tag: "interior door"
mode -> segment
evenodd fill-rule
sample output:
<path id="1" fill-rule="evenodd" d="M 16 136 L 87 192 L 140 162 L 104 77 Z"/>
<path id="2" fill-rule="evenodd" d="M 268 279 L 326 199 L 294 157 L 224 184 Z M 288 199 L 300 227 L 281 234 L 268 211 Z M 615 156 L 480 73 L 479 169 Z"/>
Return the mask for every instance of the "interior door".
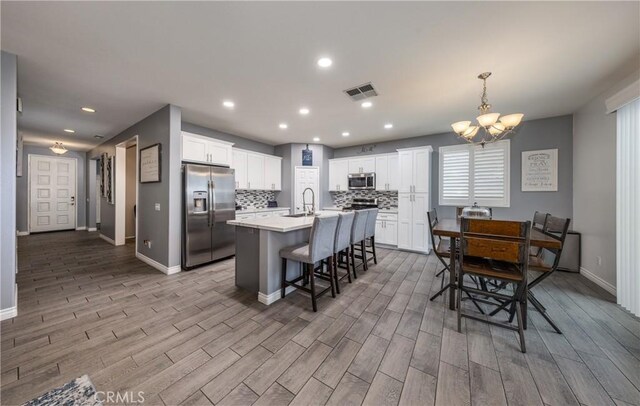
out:
<path id="1" fill-rule="evenodd" d="M 72 158 L 54 157 L 34 155 L 29 155 L 30 214 L 29 219 L 29 232 L 37 232 L 76 229 L 76 160 Z"/>
<path id="2" fill-rule="evenodd" d="M 295 213 L 304 213 L 302 194 L 306 188 L 311 188 L 314 192 L 315 199 L 314 200 L 316 210 L 320 210 L 319 203 L 319 169 L 316 167 L 305 167 L 299 166 L 295 168 L 295 175 L 294 179 L 295 183 L 295 187 L 294 191 L 295 195 L 295 205 L 294 207 Z M 311 193 L 307 190 L 306 197 L 307 204 L 311 204 Z M 310 209 L 309 205 L 306 209 Z"/>

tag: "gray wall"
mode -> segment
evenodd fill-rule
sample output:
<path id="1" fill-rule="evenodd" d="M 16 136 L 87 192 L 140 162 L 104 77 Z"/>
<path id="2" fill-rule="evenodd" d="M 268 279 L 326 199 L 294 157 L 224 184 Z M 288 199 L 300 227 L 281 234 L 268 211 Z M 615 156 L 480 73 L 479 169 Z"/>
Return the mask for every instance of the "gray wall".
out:
<path id="1" fill-rule="evenodd" d="M 274 146 L 256 141 L 251 140 L 234 135 L 226 133 L 200 126 L 186 122 L 182 122 L 182 130 L 188 132 L 201 135 L 206 136 L 220 140 L 234 143 L 233 147 L 267 154 L 274 155 Z"/>
<path id="2" fill-rule="evenodd" d="M 140 149 L 161 142 L 161 182 L 139 184 L 138 209 L 138 234 L 136 242 L 138 252 L 168 267 L 180 265 L 180 195 L 181 186 L 180 175 L 180 140 L 181 110 L 178 106 L 167 105 L 109 140 L 88 152 L 87 159 L 97 159 L 104 151 L 111 156 L 115 156 L 115 146 L 137 135 Z M 108 204 L 106 198 L 101 198 L 101 233 L 111 239 L 115 239 L 115 205 Z M 148 248 L 142 244 L 144 240 L 152 240 L 152 247 Z M 161 211 L 155 211 L 155 203 L 160 203 Z"/>
<path id="3" fill-rule="evenodd" d="M 0 252 L 0 309 L 5 310 L 17 305 L 17 294 L 15 282 L 15 275 L 17 266 L 16 251 L 16 157 L 17 135 L 17 114 L 16 109 L 17 87 L 17 56 L 1 51 L 0 58 L 0 84 L 1 94 L 0 117 L 1 121 L 0 132 Z"/>
<path id="4" fill-rule="evenodd" d="M 573 198 L 574 210 L 574 228 L 582 232 L 582 267 L 616 287 L 616 113 L 606 114 L 605 100 L 637 79 L 640 75 L 639 70 L 595 98 L 577 111 L 574 116 L 574 194 Z M 597 257 L 603 258 L 598 266 Z"/>
<path id="5" fill-rule="evenodd" d="M 36 155 L 53 156 L 57 157 L 60 156 L 52 152 L 49 148 L 30 145 L 24 145 L 23 150 L 22 172 L 23 176 L 17 178 L 17 193 L 16 197 L 17 205 L 17 230 L 25 232 L 29 231 L 28 220 L 29 204 L 28 206 L 29 190 L 28 157 L 31 154 Z M 76 159 L 77 164 L 76 195 L 77 208 L 76 223 L 76 227 L 86 227 L 86 199 L 86 184 L 85 177 L 87 172 L 86 167 L 86 152 L 73 151 L 69 150 L 62 157 Z"/>
<path id="6" fill-rule="evenodd" d="M 519 219 L 531 219 L 535 210 L 546 211 L 562 217 L 572 217 L 573 193 L 573 156 L 572 115 L 527 121 L 523 123 L 518 131 L 511 139 L 510 208 L 494 208 L 494 216 L 498 218 Z M 437 209 L 440 218 L 452 218 L 455 214 L 455 207 L 439 207 L 438 202 L 439 156 L 438 147 L 460 143 L 452 132 L 448 133 L 402 139 L 386 142 L 348 147 L 333 150 L 335 158 L 395 152 L 399 148 L 405 148 L 431 145 L 433 149 L 431 188 L 431 205 Z M 521 192 L 521 151 L 558 148 L 558 192 Z M 374 147 L 369 152 L 368 147 Z"/>
<path id="7" fill-rule="evenodd" d="M 294 196 L 294 188 L 293 184 L 295 167 L 302 165 L 302 150 L 306 149 L 307 144 L 299 144 L 284 144 L 275 147 L 275 155 L 283 157 L 282 182 L 282 190 L 277 199 L 279 206 L 288 207 L 293 207 L 295 201 Z M 319 209 L 323 207 L 332 205 L 332 199 L 329 190 L 328 160 L 333 158 L 333 149 L 329 147 L 319 144 L 309 144 L 309 149 L 313 151 L 313 166 L 319 167 L 320 173 L 320 184 Z"/>

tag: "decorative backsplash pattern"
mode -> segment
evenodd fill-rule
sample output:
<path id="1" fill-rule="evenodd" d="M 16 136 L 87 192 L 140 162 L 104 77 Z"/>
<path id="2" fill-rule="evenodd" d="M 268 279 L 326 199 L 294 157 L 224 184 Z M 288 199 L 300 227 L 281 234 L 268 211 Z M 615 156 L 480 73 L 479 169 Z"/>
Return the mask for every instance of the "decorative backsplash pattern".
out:
<path id="1" fill-rule="evenodd" d="M 333 201 L 333 205 L 337 207 L 342 207 L 350 203 L 354 197 L 363 198 L 378 198 L 378 207 L 384 209 L 397 208 L 398 204 L 398 193 L 395 191 L 383 191 L 361 190 L 355 190 L 351 191 L 330 192 Z"/>
<path id="2" fill-rule="evenodd" d="M 263 208 L 267 207 L 267 201 L 276 199 L 276 192 L 272 191 L 241 190 L 236 190 L 236 203 L 244 208 L 248 207 Z"/>

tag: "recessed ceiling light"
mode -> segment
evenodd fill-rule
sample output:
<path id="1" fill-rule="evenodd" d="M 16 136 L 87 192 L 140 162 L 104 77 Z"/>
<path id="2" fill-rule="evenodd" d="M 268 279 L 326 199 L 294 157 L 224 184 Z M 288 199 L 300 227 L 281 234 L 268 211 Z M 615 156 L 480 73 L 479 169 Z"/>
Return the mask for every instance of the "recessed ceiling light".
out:
<path id="1" fill-rule="evenodd" d="M 75 130 L 71 129 L 64 129 L 64 132 L 71 133 L 75 133 Z"/>
<path id="2" fill-rule="evenodd" d="M 342 132 L 342 136 L 344 137 L 348 137 L 350 134 L 351 133 L 344 131 L 346 132 Z"/>
<path id="3" fill-rule="evenodd" d="M 363 108 L 368 108 L 372 107 L 372 102 L 368 101 L 366 101 L 361 104 L 362 109 Z"/>
<path id="4" fill-rule="evenodd" d="M 320 140 L 320 138 L 318 137 L 314 137 L 313 140 L 315 142 L 319 142 Z"/>
<path id="5" fill-rule="evenodd" d="M 393 124 L 392 123 L 388 123 L 384 125 L 384 127 L 385 129 L 389 129 L 393 128 Z"/>
<path id="6" fill-rule="evenodd" d="M 321 57 L 317 62 L 318 66 L 324 68 L 330 67 L 332 65 L 332 61 L 330 58 L 326 57 Z"/>
<path id="7" fill-rule="evenodd" d="M 82 107 L 81 110 L 85 112 L 91 113 L 95 113 L 96 111 L 96 110 L 90 107 Z"/>
<path id="8" fill-rule="evenodd" d="M 309 114 L 310 110 L 308 108 L 304 107 L 299 109 L 299 114 L 304 115 L 305 115 Z"/>
<path id="9" fill-rule="evenodd" d="M 287 129 L 288 127 L 289 126 L 285 123 L 280 123 L 279 126 L 280 129 Z"/>
<path id="10" fill-rule="evenodd" d="M 223 106 L 227 108 L 234 108 L 235 104 L 234 102 L 229 100 L 225 100 L 224 102 L 223 100 Z"/>

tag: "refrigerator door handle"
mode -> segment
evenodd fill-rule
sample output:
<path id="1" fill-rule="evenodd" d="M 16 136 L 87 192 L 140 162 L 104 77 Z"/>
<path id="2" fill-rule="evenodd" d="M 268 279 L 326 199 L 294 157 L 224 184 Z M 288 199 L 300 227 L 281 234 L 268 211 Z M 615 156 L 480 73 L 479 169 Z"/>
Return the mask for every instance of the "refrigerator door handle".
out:
<path id="1" fill-rule="evenodd" d="M 212 223 L 213 203 L 212 205 L 213 199 L 213 194 L 214 196 L 212 185 L 212 181 L 208 179 L 207 183 L 209 199 L 209 204 L 208 217 L 207 222 L 208 220 L 208 227 L 212 227 Z"/>

